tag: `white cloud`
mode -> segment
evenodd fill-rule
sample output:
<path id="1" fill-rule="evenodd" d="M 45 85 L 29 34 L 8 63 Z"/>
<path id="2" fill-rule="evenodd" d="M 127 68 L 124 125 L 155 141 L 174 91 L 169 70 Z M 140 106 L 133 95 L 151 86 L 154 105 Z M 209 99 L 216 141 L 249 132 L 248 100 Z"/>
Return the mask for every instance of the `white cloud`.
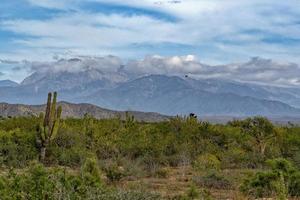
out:
<path id="1" fill-rule="evenodd" d="M 16 20 L 6 21 L 2 23 L 2 28 L 7 30 L 32 36 L 36 38 L 14 40 L 16 42 L 30 47 L 59 48 L 107 48 L 120 47 L 136 43 L 159 42 L 168 42 L 180 41 L 185 42 L 179 38 L 169 38 L 170 32 L 174 32 L 176 28 L 175 24 L 160 21 L 146 16 L 126 16 L 114 14 L 113 15 L 91 14 L 82 13 L 69 16 L 63 16 L 53 19 L 43 21 L 41 20 Z"/>
<path id="2" fill-rule="evenodd" d="M 33 5 L 50 8 L 66 10 L 72 9 L 76 11 L 61 13 L 49 19 L 15 19 L 0 21 L 1 29 L 19 34 L 23 34 L 30 37 L 15 38 L 14 45 L 23 47 L 14 51 L 0 54 L 0 58 L 37 60 L 42 61 L 46 60 L 50 61 L 54 55 L 70 51 L 74 54 L 89 55 L 100 55 L 111 54 L 123 57 L 135 58 L 147 53 L 147 50 L 132 47 L 133 44 L 149 44 L 153 46 L 149 54 L 158 54 L 160 43 L 180 44 L 195 47 L 189 54 L 197 54 L 202 60 L 216 63 L 232 61 L 240 61 L 255 55 L 273 58 L 277 60 L 299 62 L 300 45 L 290 43 L 285 43 L 285 39 L 293 41 L 298 39 L 300 44 L 300 29 L 299 24 L 295 24 L 295 20 L 299 19 L 300 7 L 299 1 L 295 0 L 280 1 L 268 0 L 182 0 L 178 3 L 167 0 L 73 0 L 27 0 Z M 256 74 L 252 72 L 246 75 L 239 71 L 242 67 L 238 65 L 225 66 L 209 66 L 199 63 L 194 57 L 176 56 L 172 57 L 148 56 L 144 60 L 134 61 L 128 67 L 143 73 L 164 73 L 168 74 L 185 73 L 192 73 L 198 76 L 231 78 L 246 81 L 271 82 L 275 84 L 298 84 L 298 70 L 288 65 L 278 65 L 277 67 L 285 69 L 286 73 L 277 69 L 273 69 L 266 72 L 265 76 L 260 72 Z M 81 8 L 79 5 L 88 1 L 127 6 L 165 14 L 179 20 L 169 21 L 146 13 L 132 14 L 128 15 L 114 12 L 109 14 L 92 12 Z M 282 40 L 282 42 L 267 43 L 262 40 L 267 37 Z M 170 49 L 174 55 L 180 54 L 180 47 L 176 49 Z M 292 70 L 297 70 L 293 74 Z M 279 75 L 285 76 L 280 78 Z"/>
<path id="3" fill-rule="evenodd" d="M 42 73 L 53 72 L 55 73 L 64 71 L 69 72 L 73 72 L 73 73 L 85 71 L 90 70 L 97 69 L 101 70 L 106 73 L 116 73 L 119 69 L 123 63 L 123 61 L 119 58 L 114 56 L 96 57 L 79 56 L 76 58 L 59 59 L 58 61 L 52 62 L 32 62 L 28 63 L 30 67 L 33 72 L 40 72 Z"/>
<path id="4" fill-rule="evenodd" d="M 222 62 L 228 58 L 232 60 L 249 57 L 254 55 L 271 56 L 281 59 L 291 59 L 298 62 L 299 58 L 291 55 L 292 49 L 300 52 L 300 46 L 292 47 L 288 44 L 270 44 L 260 41 L 267 37 L 288 37 L 299 39 L 300 31 L 299 25 L 293 24 L 293 20 L 298 19 L 293 13 L 300 13 L 299 1 L 292 0 L 277 2 L 269 0 L 230 0 L 226 1 L 214 0 L 181 0 L 179 4 L 168 0 L 132 0 L 128 1 L 114 0 L 87 0 L 91 2 L 98 2 L 109 4 L 123 5 L 160 12 L 176 17 L 178 21 L 170 22 L 140 13 L 136 15 L 90 13 L 86 10 L 82 10 L 79 5 L 87 1 L 75 0 L 44 0 L 40 1 L 34 0 L 28 0 L 34 5 L 52 8 L 53 7 L 64 9 L 75 7 L 77 11 L 57 16 L 51 19 L 43 20 L 14 20 L 2 21 L 1 25 L 3 29 L 35 37 L 16 39 L 14 43 L 30 48 L 46 48 L 49 52 L 51 49 L 74 50 L 81 52 L 91 49 L 95 55 L 98 52 L 111 52 L 119 55 L 125 52 L 119 50 L 133 44 L 145 44 L 174 43 L 193 46 L 204 45 L 208 48 L 215 48 L 216 52 L 210 54 L 207 60 L 212 60 L 217 53 Z M 260 33 L 247 33 L 247 30 L 256 30 Z M 286 9 L 293 12 L 282 12 L 276 9 Z M 139 49 L 127 49 L 134 52 L 139 53 Z M 200 51 L 189 52 L 202 55 Z"/>
<path id="5" fill-rule="evenodd" d="M 276 62 L 270 59 L 254 58 L 247 62 L 234 63 L 225 65 L 211 65 L 200 62 L 194 55 L 165 57 L 157 55 L 152 56 L 148 56 L 140 60 L 133 60 L 126 62 L 118 57 L 112 56 L 97 57 L 85 56 L 76 56 L 75 59 L 71 55 L 66 59 L 57 58 L 57 61 L 49 62 L 25 62 L 27 68 L 31 68 L 32 72 L 42 72 L 42 73 L 67 71 L 68 72 L 77 72 L 89 70 L 99 70 L 103 73 L 113 76 L 115 74 L 124 73 L 129 75 L 129 77 L 136 77 L 154 74 L 169 75 L 174 75 L 182 77 L 186 75 L 197 79 L 200 78 L 214 78 L 256 83 L 269 85 L 292 86 L 300 86 L 300 66 L 293 63 Z"/>
<path id="6" fill-rule="evenodd" d="M 276 62 L 270 59 L 254 58 L 247 62 L 243 62 L 234 64 L 222 65 L 209 65 L 201 63 L 193 56 L 184 56 L 164 57 L 158 56 L 146 57 L 145 59 L 128 63 L 126 67 L 133 72 L 138 72 L 142 74 L 157 74 L 178 75 L 183 76 L 187 74 L 192 77 L 197 78 L 218 78 L 246 82 L 250 82 L 264 84 L 287 86 L 288 85 L 300 86 L 300 66 L 294 63 L 290 63 Z"/>
<path id="7" fill-rule="evenodd" d="M 70 6 L 76 1 L 72 0 L 27 0 L 29 3 L 35 6 L 45 7 L 48 8 L 52 8 L 61 9 L 70 8 Z"/>

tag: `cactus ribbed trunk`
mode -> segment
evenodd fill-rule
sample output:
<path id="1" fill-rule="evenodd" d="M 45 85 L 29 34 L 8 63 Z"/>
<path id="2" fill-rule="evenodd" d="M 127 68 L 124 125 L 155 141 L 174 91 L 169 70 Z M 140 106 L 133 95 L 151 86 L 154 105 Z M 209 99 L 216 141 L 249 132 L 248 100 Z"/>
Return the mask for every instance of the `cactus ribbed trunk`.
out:
<path id="1" fill-rule="evenodd" d="M 52 93 L 48 93 L 47 105 L 46 110 L 44 121 L 44 126 L 45 126 L 49 123 L 49 119 L 51 106 Z"/>
<path id="2" fill-rule="evenodd" d="M 44 146 L 42 146 L 40 150 L 40 154 L 39 159 L 42 163 L 43 162 L 45 161 L 46 153 L 46 147 Z"/>
<path id="3" fill-rule="evenodd" d="M 47 148 L 50 142 L 56 137 L 58 130 L 59 127 L 62 110 L 61 106 L 60 105 L 57 109 L 56 107 L 57 99 L 57 94 L 55 91 L 52 100 L 52 95 L 50 92 L 48 95 L 46 110 L 45 115 L 46 116 L 40 115 L 40 124 L 38 128 L 38 133 L 37 142 L 39 143 L 40 147 L 40 154 L 39 158 L 41 162 L 45 162 Z"/>

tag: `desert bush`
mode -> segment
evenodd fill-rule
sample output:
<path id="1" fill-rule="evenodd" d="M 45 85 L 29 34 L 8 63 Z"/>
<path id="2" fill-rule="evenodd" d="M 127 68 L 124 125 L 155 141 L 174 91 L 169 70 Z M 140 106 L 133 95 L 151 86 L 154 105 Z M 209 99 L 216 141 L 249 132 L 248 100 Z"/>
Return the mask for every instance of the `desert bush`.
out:
<path id="1" fill-rule="evenodd" d="M 160 168 L 155 171 L 155 176 L 159 178 L 167 178 L 169 174 L 169 170 L 165 168 Z"/>
<path id="2" fill-rule="evenodd" d="M 115 195 L 119 191 L 108 192 L 100 179 L 101 186 L 96 187 L 95 181 L 83 178 L 82 169 L 87 157 L 97 157 L 97 163 L 100 167 L 100 177 L 106 175 L 111 182 L 116 182 L 125 177 L 131 178 L 144 177 L 148 175 L 154 177 L 165 177 L 168 173 L 161 169 L 171 166 L 179 168 L 178 172 L 184 176 L 188 173 L 195 173 L 199 175 L 198 185 L 207 187 L 224 188 L 230 187 L 220 174 L 220 170 L 226 168 L 251 168 L 262 172 L 249 177 L 242 185 L 245 192 L 255 196 L 266 196 L 280 193 L 284 195 L 299 196 L 300 138 L 299 132 L 300 128 L 296 126 L 288 127 L 274 126 L 264 119 L 259 118 L 243 120 L 226 125 L 215 125 L 198 121 L 193 118 L 176 118 L 166 122 L 154 123 L 135 122 L 131 124 L 121 119 L 106 119 L 100 120 L 86 117 L 85 119 L 62 119 L 57 136 L 50 145 L 47 152 L 46 172 L 41 174 L 41 182 L 45 176 L 50 181 L 48 190 L 55 193 L 52 199 L 91 199 L 105 195 Z M 0 120 L 0 164 L 3 169 L 17 167 L 18 174 L 8 176 L 0 176 L 0 189 L 4 196 L 5 193 L 20 199 L 27 197 L 26 190 L 33 190 L 22 185 L 31 180 L 33 173 L 27 170 L 30 162 L 38 158 L 38 148 L 36 144 L 35 132 L 38 119 L 34 117 L 21 117 Z M 279 166 L 290 166 L 285 162 L 268 163 L 269 168 L 266 169 L 265 160 L 280 156 L 296 164 L 284 169 Z M 73 174 L 59 167 L 73 170 Z M 55 168 L 55 172 L 49 168 Z M 216 174 L 210 174 L 214 170 Z M 192 164 L 193 170 L 189 169 Z M 52 185 L 55 189 L 51 189 Z"/>
<path id="3" fill-rule="evenodd" d="M 83 178 L 83 179 L 87 185 L 96 186 L 101 186 L 102 182 L 101 177 L 101 172 L 98 166 L 97 161 L 95 158 L 87 158 L 84 163 L 82 167 L 81 168 L 81 175 Z"/>
<path id="4" fill-rule="evenodd" d="M 204 189 L 198 189 L 195 185 L 191 185 L 188 189 L 185 194 L 182 195 L 178 195 L 171 198 L 173 200 L 199 200 L 197 199 L 206 200 L 213 200 L 213 198 L 210 192 Z"/>
<path id="5" fill-rule="evenodd" d="M 229 147 L 228 150 L 221 154 L 221 162 L 222 168 L 233 169 L 244 168 L 248 166 L 247 153 L 244 149 L 236 147 Z"/>
<path id="6" fill-rule="evenodd" d="M 103 185 L 100 177 L 100 173 L 97 167 L 95 159 L 87 159 L 81 170 L 81 174 L 77 174 L 71 173 L 64 169 L 60 168 L 46 168 L 42 165 L 38 163 L 32 163 L 29 169 L 22 173 L 15 173 L 14 171 L 10 171 L 8 175 L 0 177 L 0 191 L 1 199 L 5 200 L 18 199 L 34 199 L 39 200 L 50 199 L 54 200 L 65 199 L 88 199 L 92 200 L 96 199 L 115 200 L 125 200 L 129 199 L 136 200 L 151 200 L 162 199 L 159 195 L 141 191 L 130 191 L 111 189 Z"/>
<path id="7" fill-rule="evenodd" d="M 0 131 L 0 164 L 5 166 L 16 167 L 23 167 L 27 166 L 29 162 L 35 159 L 37 159 L 38 155 L 38 152 L 35 146 L 35 137 L 33 132 L 25 132 L 18 128 L 17 128 L 10 131 L 4 132 L 6 131 Z"/>
<path id="8" fill-rule="evenodd" d="M 80 134 L 80 133 L 74 131 L 74 132 L 68 129 L 61 129 L 53 142 L 54 143 L 50 145 L 48 149 L 47 162 L 49 163 L 53 163 L 58 164 L 63 166 L 76 167 L 80 167 L 83 162 L 84 162 L 85 158 L 91 156 L 92 152 L 87 150 Z"/>
<path id="9" fill-rule="evenodd" d="M 241 186 L 241 191 L 246 194 L 252 196 L 261 198 L 262 197 L 269 197 L 273 195 L 276 191 L 275 190 L 275 183 L 277 179 L 277 175 L 271 172 L 258 172 L 254 176 L 250 178 L 245 180 Z"/>
<path id="10" fill-rule="evenodd" d="M 291 196 L 299 196 L 300 187 L 299 186 L 300 181 L 299 170 L 294 167 L 291 162 L 285 159 L 280 158 L 278 159 L 268 160 L 267 163 L 270 167 L 270 170 L 266 172 L 259 172 L 249 178 L 245 180 L 241 186 L 241 191 L 248 195 L 256 197 L 267 197 L 276 196 L 281 199 L 285 199 L 288 195 Z"/>
<path id="11" fill-rule="evenodd" d="M 115 191 L 110 193 L 105 195 L 106 196 L 99 197 L 96 199 L 114 200 L 151 200 L 160 200 L 163 198 L 159 195 L 154 193 L 151 193 L 143 191 L 131 191 L 117 190 Z"/>
<path id="12" fill-rule="evenodd" d="M 124 169 L 124 168 L 115 164 L 113 164 L 105 168 L 105 170 L 106 176 L 111 183 L 114 183 L 119 181 L 125 176 Z"/>
<path id="13" fill-rule="evenodd" d="M 299 197 L 300 195 L 300 172 L 298 171 L 290 175 L 289 188 L 289 193 L 291 196 L 295 196 Z"/>
<path id="14" fill-rule="evenodd" d="M 193 167 L 198 170 L 219 170 L 221 167 L 221 163 L 219 159 L 218 159 L 215 155 L 211 154 L 206 153 L 208 154 L 203 154 L 197 157 L 193 164 Z"/>
<path id="15" fill-rule="evenodd" d="M 202 176 L 199 176 L 193 177 L 193 181 L 196 185 L 207 188 L 222 189 L 228 189 L 232 188 L 232 185 L 230 181 L 219 173 L 215 171 L 211 171 L 207 174 Z"/>
<path id="16" fill-rule="evenodd" d="M 142 160 L 138 159 L 133 159 L 126 157 L 119 157 L 117 161 L 116 162 L 118 166 L 122 166 L 122 168 L 124 176 L 128 177 L 129 178 L 137 178 L 144 177 L 146 174 L 146 172 L 145 172 Z M 105 160 L 101 162 L 107 162 Z"/>

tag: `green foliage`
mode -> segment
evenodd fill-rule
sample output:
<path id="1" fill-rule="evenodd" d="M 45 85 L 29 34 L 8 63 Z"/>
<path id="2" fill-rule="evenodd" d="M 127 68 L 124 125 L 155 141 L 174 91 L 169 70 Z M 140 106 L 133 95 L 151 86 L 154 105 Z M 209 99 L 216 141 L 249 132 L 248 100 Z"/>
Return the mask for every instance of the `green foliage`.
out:
<path id="1" fill-rule="evenodd" d="M 123 167 L 115 165 L 114 163 L 113 165 L 111 165 L 105 169 L 106 175 L 108 179 L 111 183 L 115 183 L 119 181 L 125 176 L 124 172 Z"/>
<path id="2" fill-rule="evenodd" d="M 192 185 L 188 190 L 186 195 L 188 199 L 198 199 L 200 195 L 198 190 L 197 189 L 195 185 Z"/>
<path id="3" fill-rule="evenodd" d="M 299 170 L 297 169 L 288 161 L 286 159 L 278 158 L 279 159 L 268 160 L 267 162 L 271 169 L 270 171 L 266 172 L 258 172 L 253 176 L 243 182 L 241 189 L 244 193 L 257 197 L 270 197 L 276 195 L 280 199 L 286 199 L 288 195 L 293 196 L 299 196 L 300 187 L 299 186 L 300 178 L 299 174 Z"/>
<path id="4" fill-rule="evenodd" d="M 133 115 L 130 115 L 127 111 L 125 114 L 125 128 L 128 129 L 132 128 L 135 124 L 135 119 Z"/>
<path id="5" fill-rule="evenodd" d="M 155 171 L 155 176 L 159 178 L 167 178 L 169 174 L 169 173 L 168 169 L 164 168 L 159 168 L 159 169 Z"/>
<path id="6" fill-rule="evenodd" d="M 31 167 L 24 173 L 18 174 L 11 170 L 9 174 L 0 178 L 0 195 L 2 200 L 21 199 L 33 199 L 40 200 L 49 199 L 53 200 L 66 199 L 94 199 L 117 200 L 124 200 L 128 199 L 139 200 L 151 200 L 162 199 L 157 195 L 144 192 L 132 191 L 126 191 L 110 189 L 103 185 L 99 175 L 100 175 L 94 159 L 87 159 L 86 163 L 82 167 L 82 175 L 69 173 L 65 169 L 57 168 L 48 169 L 38 163 L 32 163 Z"/>
<path id="7" fill-rule="evenodd" d="M 3 194 L 21 199 L 29 198 L 26 191 L 33 190 L 26 185 L 27 181 L 34 185 L 36 182 L 41 183 L 41 189 L 37 189 L 39 195 L 50 195 L 48 199 L 57 199 L 49 194 L 53 192 L 62 199 L 96 199 L 102 195 L 110 195 L 112 199 L 116 199 L 117 194 L 123 198 L 136 192 L 119 191 L 107 192 L 105 176 L 111 188 L 128 180 L 135 180 L 139 178 L 173 178 L 173 171 L 168 172 L 169 167 L 174 167 L 185 180 L 189 181 L 190 173 L 198 175 L 193 179 L 197 186 L 208 188 L 232 189 L 241 184 L 224 174 L 221 170 L 249 170 L 260 171 L 242 184 L 243 191 L 247 194 L 254 196 L 272 196 L 277 195 L 279 199 L 288 196 L 299 196 L 300 186 L 299 170 L 300 164 L 300 128 L 296 126 L 290 127 L 274 126 L 264 119 L 256 118 L 232 122 L 226 125 L 215 125 L 199 121 L 193 117 L 177 117 L 165 122 L 153 123 L 137 122 L 129 115 L 124 119 L 119 118 L 99 120 L 87 115 L 82 119 L 67 118 L 59 120 L 59 129 L 53 129 L 56 133 L 49 139 L 49 129 L 42 129 L 45 121 L 49 121 L 54 112 L 51 106 L 46 111 L 49 117 L 28 117 L 8 118 L 0 120 L 0 168 L 5 169 L 12 167 L 17 167 L 16 173 L 4 174 L 0 175 L 0 189 Z M 47 152 L 47 159 L 45 164 L 51 168 L 42 168 L 36 165 L 33 171 L 27 170 L 33 168 L 28 164 L 37 159 L 39 154 L 38 149 L 42 147 L 41 141 L 48 138 L 50 142 L 46 144 Z M 38 132 L 40 143 L 36 143 L 37 125 L 45 132 Z M 285 160 L 273 159 L 282 156 Z M 60 188 L 60 192 L 56 192 L 57 188 Z M 37 195 L 32 192 L 28 192 L 32 195 Z M 197 190 L 200 194 L 201 199 L 201 190 Z M 260 148 L 264 149 L 263 154 Z"/>
<path id="8" fill-rule="evenodd" d="M 212 154 L 203 154 L 199 156 L 198 156 L 193 164 L 193 167 L 200 171 L 203 170 L 219 170 L 221 168 L 221 164 L 220 160 L 214 155 Z"/>
<path id="9" fill-rule="evenodd" d="M 243 121 L 238 122 L 236 121 L 231 123 L 231 125 L 241 127 L 242 132 L 250 136 L 252 140 L 252 144 L 254 144 L 261 156 L 264 158 L 265 156 L 266 151 L 268 147 L 272 142 L 274 140 L 272 140 L 275 136 L 275 129 L 273 125 L 268 119 L 261 117 L 255 117 L 253 118 L 249 118 Z"/>
<path id="10" fill-rule="evenodd" d="M 37 157 L 37 153 L 35 146 L 35 137 L 34 132 L 27 132 L 18 128 L 8 131 L 4 131 L 0 130 L 0 165 L 4 166 L 15 167 L 25 167 L 29 162 Z"/>
<path id="11" fill-rule="evenodd" d="M 257 197 L 270 197 L 275 192 L 275 183 L 278 177 L 272 172 L 259 172 L 254 175 L 256 176 L 249 178 L 251 179 L 246 179 L 243 183 L 241 187 L 241 191 L 248 195 L 254 196 Z"/>
<path id="12" fill-rule="evenodd" d="M 84 182 L 88 185 L 97 186 L 101 186 L 102 182 L 101 179 L 101 175 L 100 170 L 97 163 L 96 159 L 92 158 L 87 158 L 82 167 L 81 172 Z"/>
<path id="13" fill-rule="evenodd" d="M 171 199 L 177 200 L 175 199 L 182 200 L 194 200 L 198 199 L 205 200 L 213 200 L 212 196 L 211 196 L 210 192 L 204 189 L 198 189 L 195 185 L 191 185 L 184 195 L 176 196 L 173 198 Z"/>

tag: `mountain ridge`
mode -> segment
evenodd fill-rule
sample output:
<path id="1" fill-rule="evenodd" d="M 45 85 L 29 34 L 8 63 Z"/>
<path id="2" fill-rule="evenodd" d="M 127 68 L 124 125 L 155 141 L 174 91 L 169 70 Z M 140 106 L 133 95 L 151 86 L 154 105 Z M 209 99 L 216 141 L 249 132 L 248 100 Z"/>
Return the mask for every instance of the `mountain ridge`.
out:
<path id="1" fill-rule="evenodd" d="M 104 106 L 109 108 L 113 105 L 118 105 L 116 109 L 124 109 L 128 108 L 144 111 L 148 111 L 150 110 L 170 115 L 195 113 L 199 115 L 228 115 L 232 116 L 259 115 L 280 115 L 279 109 L 283 110 L 282 114 L 298 115 L 300 114 L 300 110 L 278 101 L 262 99 L 258 99 L 250 96 L 240 96 L 230 92 L 224 93 L 214 93 L 196 88 L 192 85 L 190 85 L 183 79 L 176 76 L 150 75 L 130 81 L 112 90 L 102 90 L 82 100 L 84 101 L 88 101 L 94 104 L 101 101 Z"/>
<path id="2" fill-rule="evenodd" d="M 102 108 L 98 106 L 86 103 L 81 103 L 77 104 L 63 101 L 61 101 L 56 104 L 62 106 L 62 117 L 65 118 L 71 117 L 74 118 L 80 118 L 84 117 L 84 115 L 88 114 L 98 119 L 105 119 L 116 118 L 120 117 L 121 119 L 125 119 L 127 113 L 130 115 L 134 116 L 137 121 L 152 122 L 157 122 L 164 121 L 170 119 L 170 116 L 163 115 L 158 113 L 150 112 L 128 111 L 118 111 Z M 39 105 L 12 104 L 2 102 L 0 104 L 0 116 L 3 117 L 31 116 L 38 116 L 40 113 L 45 111 L 46 106 L 45 104 Z"/>

